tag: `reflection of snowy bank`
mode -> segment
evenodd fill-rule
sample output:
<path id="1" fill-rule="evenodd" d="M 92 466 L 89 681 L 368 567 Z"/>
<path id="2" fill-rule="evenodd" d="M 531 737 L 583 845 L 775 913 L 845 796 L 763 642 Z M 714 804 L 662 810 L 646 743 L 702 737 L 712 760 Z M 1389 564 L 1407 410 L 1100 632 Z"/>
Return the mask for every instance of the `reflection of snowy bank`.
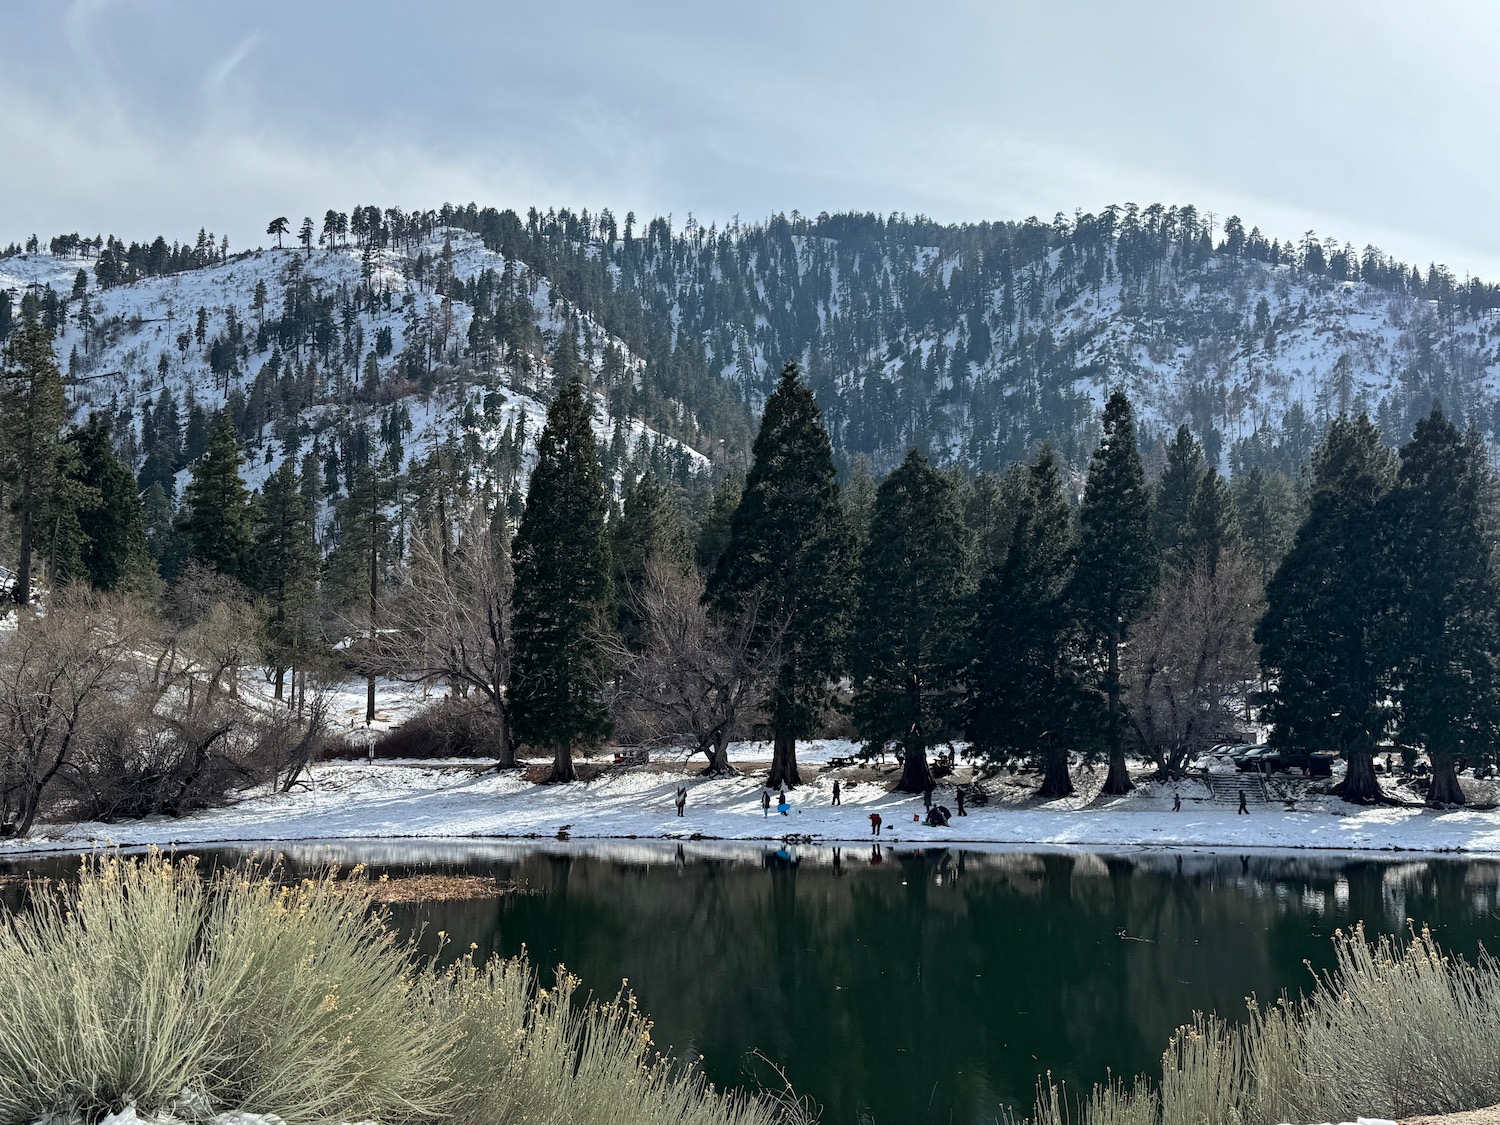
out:
<path id="1" fill-rule="evenodd" d="M 1212 802 L 1201 783 L 1143 784 L 1127 798 L 1100 798 L 1085 792 L 1067 801 L 1039 803 L 1008 794 L 989 807 L 973 809 L 946 829 L 920 825 L 921 799 L 889 792 L 868 770 L 844 771 L 843 805 L 831 807 L 832 771 L 825 771 L 791 792 L 789 816 L 764 815 L 758 776 L 704 779 L 658 759 L 652 767 L 605 771 L 594 781 L 566 786 L 531 786 L 516 772 L 498 773 L 474 762 L 330 762 L 316 767 L 309 785 L 290 795 L 252 795 L 234 806 L 176 820 L 162 818 L 108 825 L 41 826 L 30 840 L 0 842 L 0 852 L 71 850 L 103 842 L 123 845 L 360 840 L 452 841 L 466 848 L 483 839 L 558 840 L 683 840 L 704 848 L 712 842 L 796 838 L 805 842 L 871 843 L 868 813 L 878 810 L 885 821 L 882 843 L 1179 848 L 1462 851 L 1500 854 L 1500 813 L 1468 810 L 1435 811 L 1411 807 L 1356 808 L 1324 793 L 1309 793 L 1289 808 L 1281 802 L 1253 805 L 1250 816 L 1237 816 L 1233 804 Z M 848 742 L 809 742 L 803 761 L 814 766 L 851 751 Z M 685 817 L 676 817 L 672 794 L 684 780 L 689 790 Z M 761 746 L 749 743 L 735 754 L 742 761 L 758 760 Z M 943 786 L 935 798 L 953 807 L 953 791 Z M 1183 811 L 1172 812 L 1172 796 L 1182 792 Z"/>

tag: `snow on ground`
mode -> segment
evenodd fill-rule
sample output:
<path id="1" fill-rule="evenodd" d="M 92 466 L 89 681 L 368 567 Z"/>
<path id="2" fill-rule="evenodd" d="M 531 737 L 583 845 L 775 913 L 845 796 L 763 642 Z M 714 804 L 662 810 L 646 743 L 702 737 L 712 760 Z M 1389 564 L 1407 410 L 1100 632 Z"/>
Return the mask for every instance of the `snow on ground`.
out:
<path id="1" fill-rule="evenodd" d="M 180 819 L 157 818 L 125 823 L 44 826 L 28 839 L 0 841 L 0 855 L 106 846 L 201 846 L 223 843 L 370 840 L 582 839 L 639 839 L 752 841 L 796 837 L 806 842 L 867 842 L 872 836 L 869 813 L 882 815 L 884 843 L 1066 846 L 1255 848 L 1500 853 L 1500 812 L 1389 806 L 1355 807 L 1327 795 L 1309 795 L 1288 808 L 1283 802 L 1251 804 L 1249 816 L 1238 815 L 1234 804 L 1210 801 L 1201 781 L 1174 786 L 1146 781 L 1126 798 L 1079 797 L 1055 802 L 1008 799 L 955 819 L 951 828 L 930 828 L 918 822 L 924 809 L 920 797 L 890 792 L 869 768 L 838 772 L 815 764 L 855 750 L 850 742 L 803 743 L 801 757 L 809 783 L 788 792 L 790 814 L 762 813 L 762 773 L 711 779 L 696 776 L 697 765 L 658 761 L 649 767 L 605 768 L 596 779 L 565 786 L 532 785 L 516 771 L 497 772 L 480 762 L 327 762 L 317 766 L 307 787 L 290 795 L 254 794 L 234 806 Z M 738 761 L 764 760 L 764 743 L 736 747 Z M 685 817 L 676 817 L 672 796 L 680 783 L 689 789 Z M 842 807 L 830 805 L 834 774 L 845 773 Z M 941 787 L 934 800 L 956 810 L 953 789 Z M 1171 812 L 1174 790 L 1183 793 L 1183 811 Z"/>

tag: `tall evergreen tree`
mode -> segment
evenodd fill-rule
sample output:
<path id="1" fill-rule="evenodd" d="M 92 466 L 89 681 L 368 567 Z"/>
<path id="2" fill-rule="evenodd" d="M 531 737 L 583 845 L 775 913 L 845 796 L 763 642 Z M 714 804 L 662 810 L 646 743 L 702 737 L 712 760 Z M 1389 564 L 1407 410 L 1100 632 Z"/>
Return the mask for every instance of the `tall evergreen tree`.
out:
<path id="1" fill-rule="evenodd" d="M 65 393 L 49 330 L 39 321 L 28 318 L 7 342 L 4 371 L 0 375 L 0 471 L 8 490 L 10 507 L 17 520 L 18 540 L 17 568 L 13 597 L 23 607 L 31 601 L 33 560 L 39 528 L 38 513 L 51 502 L 51 494 L 59 484 L 58 463 L 60 432 L 66 417 Z"/>
<path id="2" fill-rule="evenodd" d="M 110 592 L 126 585 L 132 578 L 149 574 L 152 567 L 145 536 L 145 510 L 133 475 L 114 453 L 107 422 L 95 414 L 68 436 L 77 453 L 77 477 L 88 498 L 77 514 L 81 534 L 80 565 L 92 586 Z"/>
<path id="3" fill-rule="evenodd" d="M 1381 504 L 1395 477 L 1395 459 L 1367 418 L 1337 418 L 1314 458 L 1314 476 L 1308 514 L 1267 588 L 1267 610 L 1257 629 L 1263 676 L 1271 686 L 1267 716 L 1272 723 L 1271 744 L 1287 750 L 1338 749 L 1348 764 L 1339 792 L 1350 801 L 1370 801 L 1381 797 L 1372 762 L 1376 746 L 1388 726 L 1390 581 L 1384 555 L 1386 508 Z"/>
<path id="4" fill-rule="evenodd" d="M 777 389 L 768 400 L 742 495 L 731 521 L 729 541 L 709 579 L 707 596 L 718 612 L 735 616 L 754 606 L 766 641 L 774 638 L 779 650 L 769 704 L 774 756 L 768 784 L 796 786 L 801 782 L 795 751 L 796 739 L 812 733 L 828 700 L 830 686 L 839 672 L 852 599 L 853 553 L 842 510 L 828 435 L 815 401 L 793 361 L 785 366 Z"/>
<path id="5" fill-rule="evenodd" d="M 1043 762 L 1044 776 L 1039 795 L 1050 798 L 1071 795 L 1074 790 L 1068 767 L 1068 750 L 1088 747 L 1096 736 L 1098 707 L 1079 676 L 1079 635 L 1069 591 L 1075 556 L 1068 509 L 1052 452 L 1045 448 L 1020 485 L 1014 518 L 999 556 L 982 578 L 975 599 L 965 728 L 976 753 L 995 763 L 1036 756 Z"/>
<path id="6" fill-rule="evenodd" d="M 316 597 L 318 563 L 312 516 L 296 470 L 288 456 L 266 480 L 257 508 L 253 554 L 254 587 L 267 601 L 267 654 L 269 666 L 274 670 L 274 690 L 276 699 L 283 699 L 286 673 L 304 666 L 310 652 L 313 633 L 312 615 Z"/>
<path id="7" fill-rule="evenodd" d="M 387 511 L 393 489 L 381 458 L 372 456 L 356 465 L 348 492 L 336 509 L 338 537 L 327 563 L 327 583 L 336 600 L 344 606 L 361 608 L 364 612 L 368 644 L 372 647 L 380 619 L 380 598 L 393 557 L 397 554 L 393 521 Z M 373 669 L 366 669 L 366 723 L 373 723 L 376 713 L 376 679 Z"/>
<path id="8" fill-rule="evenodd" d="M 933 784 L 927 750 L 953 737 L 960 710 L 966 538 L 953 481 L 934 470 L 925 456 L 914 449 L 877 489 L 861 564 L 859 604 L 851 656 L 856 686 L 853 715 L 860 734 L 875 747 L 895 742 L 904 766 L 898 789 L 921 793 Z"/>
<path id="9" fill-rule="evenodd" d="M 659 559 L 687 570 L 691 569 L 693 549 L 670 492 L 648 472 L 626 491 L 621 511 L 612 528 L 612 553 L 619 634 L 630 648 L 637 648 L 641 640 L 641 623 L 633 595 L 640 589 L 652 559 Z"/>
<path id="10" fill-rule="evenodd" d="M 1491 760 L 1500 726 L 1500 594 L 1495 575 L 1494 546 L 1484 526 L 1484 494 L 1490 485 L 1484 450 L 1477 441 L 1467 441 L 1435 406 L 1430 417 L 1417 423 L 1413 439 L 1402 449 L 1398 482 L 1389 497 L 1395 620 L 1394 655 L 1399 741 L 1426 749 L 1433 769 L 1428 802 L 1439 806 L 1467 803 L 1456 776 L 1457 764 Z"/>
<path id="11" fill-rule="evenodd" d="M 710 502 L 709 509 L 698 528 L 694 550 L 695 560 L 701 571 L 712 572 L 728 545 L 734 512 L 738 506 L 741 494 L 740 488 L 735 481 L 726 480 L 716 487 Z"/>
<path id="12" fill-rule="evenodd" d="M 1179 575 L 1204 563 L 1210 576 L 1216 571 L 1221 557 L 1226 551 L 1239 545 L 1241 539 L 1238 518 L 1229 486 L 1216 471 L 1209 469 L 1200 479 L 1190 509 L 1186 536 L 1181 547 L 1186 565 L 1178 569 Z"/>
<path id="13" fill-rule="evenodd" d="M 1136 441 L 1131 405 L 1122 390 L 1112 393 L 1103 412 L 1103 438 L 1091 458 L 1080 515 L 1078 560 L 1072 590 L 1083 626 L 1101 649 L 1105 664 L 1102 688 L 1107 702 L 1106 742 L 1110 768 L 1102 791 L 1107 795 L 1120 795 L 1132 789 L 1125 760 L 1121 703 L 1120 651 L 1132 624 L 1148 609 L 1158 580 L 1158 551 L 1150 530 L 1151 506 Z"/>
<path id="14" fill-rule="evenodd" d="M 611 599 L 611 561 L 605 523 L 606 501 L 603 477 L 582 382 L 574 376 L 550 405 L 513 550 L 515 583 L 514 650 L 511 690 L 513 724 L 522 743 L 554 751 L 553 782 L 573 781 L 576 776 L 573 761 L 575 749 L 606 737 L 609 724 L 603 694 L 609 670 L 603 635 Z"/>
<path id="15" fill-rule="evenodd" d="M 1188 542 L 1192 517 L 1192 507 L 1205 473 L 1201 449 L 1187 426 L 1182 425 L 1168 449 L 1166 465 L 1156 486 L 1151 518 L 1152 529 L 1163 564 L 1170 568 L 1184 569 L 1193 563 Z"/>
<path id="16" fill-rule="evenodd" d="M 1263 582 L 1268 582 L 1292 543 L 1300 519 L 1298 494 L 1291 480 L 1285 473 L 1254 466 L 1233 476 L 1233 492 L 1238 522 L 1249 558 L 1255 563 Z"/>
<path id="17" fill-rule="evenodd" d="M 249 579 L 252 515 L 250 495 L 240 474 L 241 451 L 232 421 L 225 411 L 216 416 L 205 455 L 194 464 L 184 498 L 183 529 L 189 557 L 211 566 L 220 574 L 242 581 Z"/>

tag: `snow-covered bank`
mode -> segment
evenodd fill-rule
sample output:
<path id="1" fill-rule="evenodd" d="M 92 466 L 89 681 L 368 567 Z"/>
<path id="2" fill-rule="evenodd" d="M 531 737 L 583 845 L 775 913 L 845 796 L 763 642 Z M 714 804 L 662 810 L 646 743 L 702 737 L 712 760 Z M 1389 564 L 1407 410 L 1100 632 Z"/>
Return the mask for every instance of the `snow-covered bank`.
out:
<path id="1" fill-rule="evenodd" d="M 1298 801 L 1294 810 L 1280 803 L 1251 805 L 1249 815 L 1238 815 L 1234 804 L 1212 802 L 1200 782 L 1173 787 L 1145 784 L 1128 796 L 974 808 L 948 828 L 930 828 L 918 822 L 923 802 L 872 781 L 844 781 L 842 806 L 831 806 L 832 770 L 789 792 L 790 815 L 764 814 L 759 774 L 707 780 L 678 768 L 608 769 L 596 780 L 564 786 L 531 785 L 516 772 L 498 773 L 478 763 L 440 762 L 328 762 L 317 767 L 310 787 L 288 795 L 253 795 L 231 807 L 181 819 L 43 826 L 27 839 L 0 841 L 0 855 L 94 847 L 334 840 L 533 838 L 768 840 L 794 835 L 810 842 L 870 842 L 870 813 L 881 814 L 883 843 L 943 843 L 1304 849 L 1500 853 L 1500 812 L 1389 807 L 1360 808 L 1323 795 Z M 848 743 L 809 744 L 803 761 L 817 763 L 848 751 Z M 685 816 L 676 817 L 673 796 L 679 783 L 689 788 Z M 939 788 L 934 799 L 956 809 L 951 788 Z M 735 753 L 743 762 L 756 757 L 753 744 Z M 1183 811 L 1172 812 L 1173 791 L 1183 794 Z"/>

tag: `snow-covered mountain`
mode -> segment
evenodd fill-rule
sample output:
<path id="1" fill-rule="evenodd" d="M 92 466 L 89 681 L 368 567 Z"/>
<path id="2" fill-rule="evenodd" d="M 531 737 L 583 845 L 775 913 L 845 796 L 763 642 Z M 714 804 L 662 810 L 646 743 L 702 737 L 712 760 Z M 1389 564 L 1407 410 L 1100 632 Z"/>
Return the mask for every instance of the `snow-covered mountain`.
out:
<path id="1" fill-rule="evenodd" d="M 285 456 L 339 459 L 353 443 L 369 440 L 405 470 L 443 446 L 458 450 L 471 474 L 523 489 L 555 381 L 553 369 L 559 334 L 573 329 L 595 393 L 597 438 L 616 453 L 615 470 L 634 456 L 682 474 L 701 473 L 710 464 L 703 454 L 610 406 L 610 383 L 639 379 L 643 363 L 587 315 L 554 292 L 546 278 L 485 248 L 474 234 L 446 229 L 398 249 L 262 249 L 218 260 L 198 268 L 100 288 L 91 253 L 21 253 L 0 260 L 0 284 L 17 307 L 28 295 L 59 322 L 56 344 L 77 417 L 97 410 L 111 419 L 126 454 L 139 470 L 148 455 L 145 430 L 149 413 L 169 395 L 181 425 L 228 406 L 246 446 L 245 478 L 255 488 Z M 475 298 L 461 295 L 503 283 L 526 305 L 510 308 L 534 346 L 506 350 L 474 338 Z M 176 476 L 180 487 L 188 471 L 185 455 Z"/>
<path id="2" fill-rule="evenodd" d="M 919 444 L 945 463 L 996 470 L 1050 441 L 1076 467 L 1087 457 L 1107 389 L 1123 384 L 1137 403 L 1149 459 L 1179 424 L 1189 423 L 1222 467 L 1297 467 L 1315 444 L 1325 420 L 1341 411 L 1367 410 L 1394 444 L 1434 402 L 1493 439 L 1500 430 L 1500 289 L 1305 235 L 1298 243 L 1269 240 L 1232 217 L 1221 230 L 1190 207 L 1113 208 L 1068 219 L 948 226 L 898 215 L 779 216 L 752 226 L 618 222 L 610 212 L 514 212 L 467 207 L 411 215 L 356 207 L 354 230 L 325 222 L 329 242 L 230 255 L 207 248 L 170 256 L 197 266 L 101 287 L 137 249 L 64 236 L 46 250 L 0 257 L 0 288 L 54 318 L 77 409 L 109 412 L 137 469 L 147 460 L 147 406 L 157 412 L 165 387 L 186 430 L 193 412 L 228 406 L 248 447 L 252 484 L 290 452 L 334 466 L 367 439 L 407 468 L 439 446 L 455 450 L 471 474 L 519 488 L 559 367 L 588 369 L 609 470 L 622 478 L 647 464 L 688 483 L 745 464 L 755 413 L 788 357 L 800 360 L 824 410 L 839 459 L 867 455 L 878 472 Z"/>

